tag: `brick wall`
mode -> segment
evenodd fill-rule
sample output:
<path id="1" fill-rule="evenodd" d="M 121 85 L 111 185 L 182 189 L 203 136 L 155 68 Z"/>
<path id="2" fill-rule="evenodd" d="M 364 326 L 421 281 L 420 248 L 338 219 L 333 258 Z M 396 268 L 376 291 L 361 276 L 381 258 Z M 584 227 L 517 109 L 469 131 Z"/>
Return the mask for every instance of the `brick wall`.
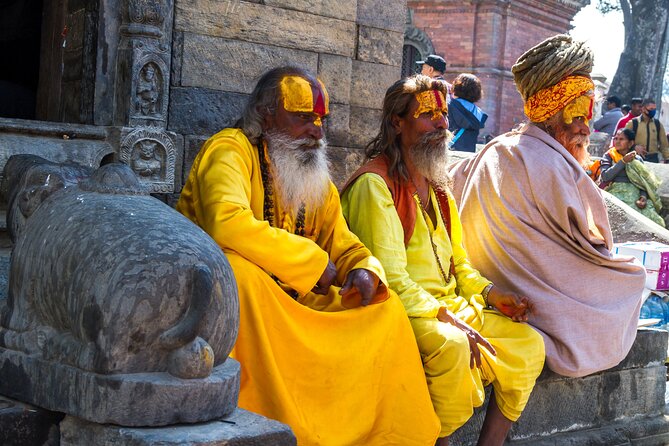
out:
<path id="1" fill-rule="evenodd" d="M 553 35 L 568 32 L 571 20 L 578 10 L 588 2 L 575 0 L 504 0 L 481 0 L 477 2 L 467 2 L 452 0 L 430 1 L 426 0 L 408 0 L 407 5 L 413 11 L 414 25 L 427 33 L 432 41 L 436 53 L 444 56 L 447 61 L 446 79 L 451 80 L 464 71 L 476 74 L 482 81 L 484 96 L 478 105 L 490 116 L 482 133 L 495 135 L 505 132 L 524 120 L 522 101 L 513 83 L 511 67 L 520 55 L 532 46 Z"/>
<path id="2" fill-rule="evenodd" d="M 302 66 L 319 75 L 329 89 L 332 104 L 327 136 L 330 143 L 335 181 L 341 182 L 362 159 L 362 148 L 377 131 L 383 96 L 387 88 L 399 78 L 406 7 L 405 1 L 387 3 L 382 0 L 345 0 L 334 2 L 323 0 L 267 0 L 263 2 L 206 0 L 176 0 L 168 130 L 185 136 L 183 180 L 187 176 L 193 160 L 203 141 L 218 130 L 233 124 L 258 78 L 270 68 L 290 63 Z"/>

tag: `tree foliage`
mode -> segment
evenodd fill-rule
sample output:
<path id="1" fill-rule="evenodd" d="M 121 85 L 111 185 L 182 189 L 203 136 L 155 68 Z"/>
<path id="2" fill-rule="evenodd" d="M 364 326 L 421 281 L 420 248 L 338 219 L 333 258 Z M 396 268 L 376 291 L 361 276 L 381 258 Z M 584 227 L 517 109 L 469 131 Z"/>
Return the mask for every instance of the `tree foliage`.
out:
<path id="1" fill-rule="evenodd" d="M 625 38 L 624 48 L 621 54 L 617 70 L 611 83 L 610 92 L 622 98 L 624 102 L 628 103 L 632 97 L 653 97 L 660 105 L 667 69 L 667 56 L 669 52 L 669 0 L 597 0 L 597 9 L 604 13 L 616 10 L 622 11 L 623 17 Z"/>

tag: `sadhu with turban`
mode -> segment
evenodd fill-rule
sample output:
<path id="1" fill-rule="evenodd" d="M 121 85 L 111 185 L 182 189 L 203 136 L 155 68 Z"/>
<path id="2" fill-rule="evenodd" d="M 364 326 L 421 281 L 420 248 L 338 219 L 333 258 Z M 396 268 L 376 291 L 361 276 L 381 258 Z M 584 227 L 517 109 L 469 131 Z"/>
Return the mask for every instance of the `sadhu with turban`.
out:
<path id="1" fill-rule="evenodd" d="M 548 366 L 557 373 L 573 377 L 583 376 L 615 366 L 626 356 L 635 338 L 645 276 L 643 267 L 632 259 L 617 257 L 611 253 L 612 237 L 602 193 L 582 167 L 588 163 L 589 123 L 591 117 L 594 86 L 590 77 L 594 54 L 585 44 L 565 35 L 559 35 L 548 39 L 524 53 L 513 67 L 514 80 L 523 100 L 528 121 L 515 130 L 495 138 L 477 155 L 452 166 L 451 173 L 465 231 L 464 244 L 473 264 L 489 279 L 507 289 L 527 296 L 533 304 L 528 320 L 544 337 Z"/>

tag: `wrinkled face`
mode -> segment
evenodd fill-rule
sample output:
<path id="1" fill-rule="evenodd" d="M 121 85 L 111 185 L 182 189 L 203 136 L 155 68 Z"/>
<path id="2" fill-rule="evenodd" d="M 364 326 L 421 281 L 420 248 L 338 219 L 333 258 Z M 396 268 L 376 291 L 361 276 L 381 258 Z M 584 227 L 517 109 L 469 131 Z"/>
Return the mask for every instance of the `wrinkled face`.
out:
<path id="1" fill-rule="evenodd" d="M 634 141 L 627 139 L 626 135 L 620 130 L 615 134 L 613 140 L 613 144 L 616 149 L 619 153 L 624 154 L 628 152 L 632 147 L 634 145 Z"/>
<path id="2" fill-rule="evenodd" d="M 412 99 L 407 115 L 403 117 L 396 116 L 393 121 L 394 126 L 399 136 L 402 149 L 406 150 L 412 147 L 427 133 L 448 128 L 448 124 L 446 102 L 443 93 L 437 90 L 432 90 L 417 94 Z"/>
<path id="3" fill-rule="evenodd" d="M 583 116 L 576 116 L 571 119 L 571 123 L 567 124 L 565 118 L 558 119 L 552 134 L 553 138 L 565 147 L 570 154 L 575 158 L 580 165 L 585 165 L 589 160 L 589 155 L 587 149 L 589 145 L 589 141 L 590 129 L 587 123 L 587 119 Z"/>
<path id="4" fill-rule="evenodd" d="M 567 104 L 563 110 L 563 119 L 566 124 L 571 124 L 575 118 L 580 118 L 587 127 L 589 125 L 589 121 L 592 117 L 593 99 L 589 95 L 584 95 L 578 97 Z"/>
<path id="5" fill-rule="evenodd" d="M 287 135 L 295 139 L 305 139 L 320 140 L 324 137 L 323 120 L 329 113 L 329 97 L 323 84 L 319 81 L 318 85 L 313 85 L 306 79 L 296 76 L 287 76 L 280 82 L 280 93 L 281 97 L 275 113 L 266 115 L 265 130 L 273 131 Z"/>

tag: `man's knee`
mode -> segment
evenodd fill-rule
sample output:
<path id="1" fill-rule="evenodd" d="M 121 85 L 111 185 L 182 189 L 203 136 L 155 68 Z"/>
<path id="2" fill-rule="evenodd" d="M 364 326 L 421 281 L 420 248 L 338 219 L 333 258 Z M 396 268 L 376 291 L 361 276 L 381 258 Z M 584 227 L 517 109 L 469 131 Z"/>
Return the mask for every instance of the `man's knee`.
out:
<path id="1" fill-rule="evenodd" d="M 461 330 L 450 324 L 444 323 L 434 319 L 412 320 L 412 324 L 416 336 L 417 342 L 424 364 L 436 362 L 446 358 L 451 368 L 454 364 L 466 363 L 469 367 L 470 349 L 469 342 L 466 334 Z"/>

